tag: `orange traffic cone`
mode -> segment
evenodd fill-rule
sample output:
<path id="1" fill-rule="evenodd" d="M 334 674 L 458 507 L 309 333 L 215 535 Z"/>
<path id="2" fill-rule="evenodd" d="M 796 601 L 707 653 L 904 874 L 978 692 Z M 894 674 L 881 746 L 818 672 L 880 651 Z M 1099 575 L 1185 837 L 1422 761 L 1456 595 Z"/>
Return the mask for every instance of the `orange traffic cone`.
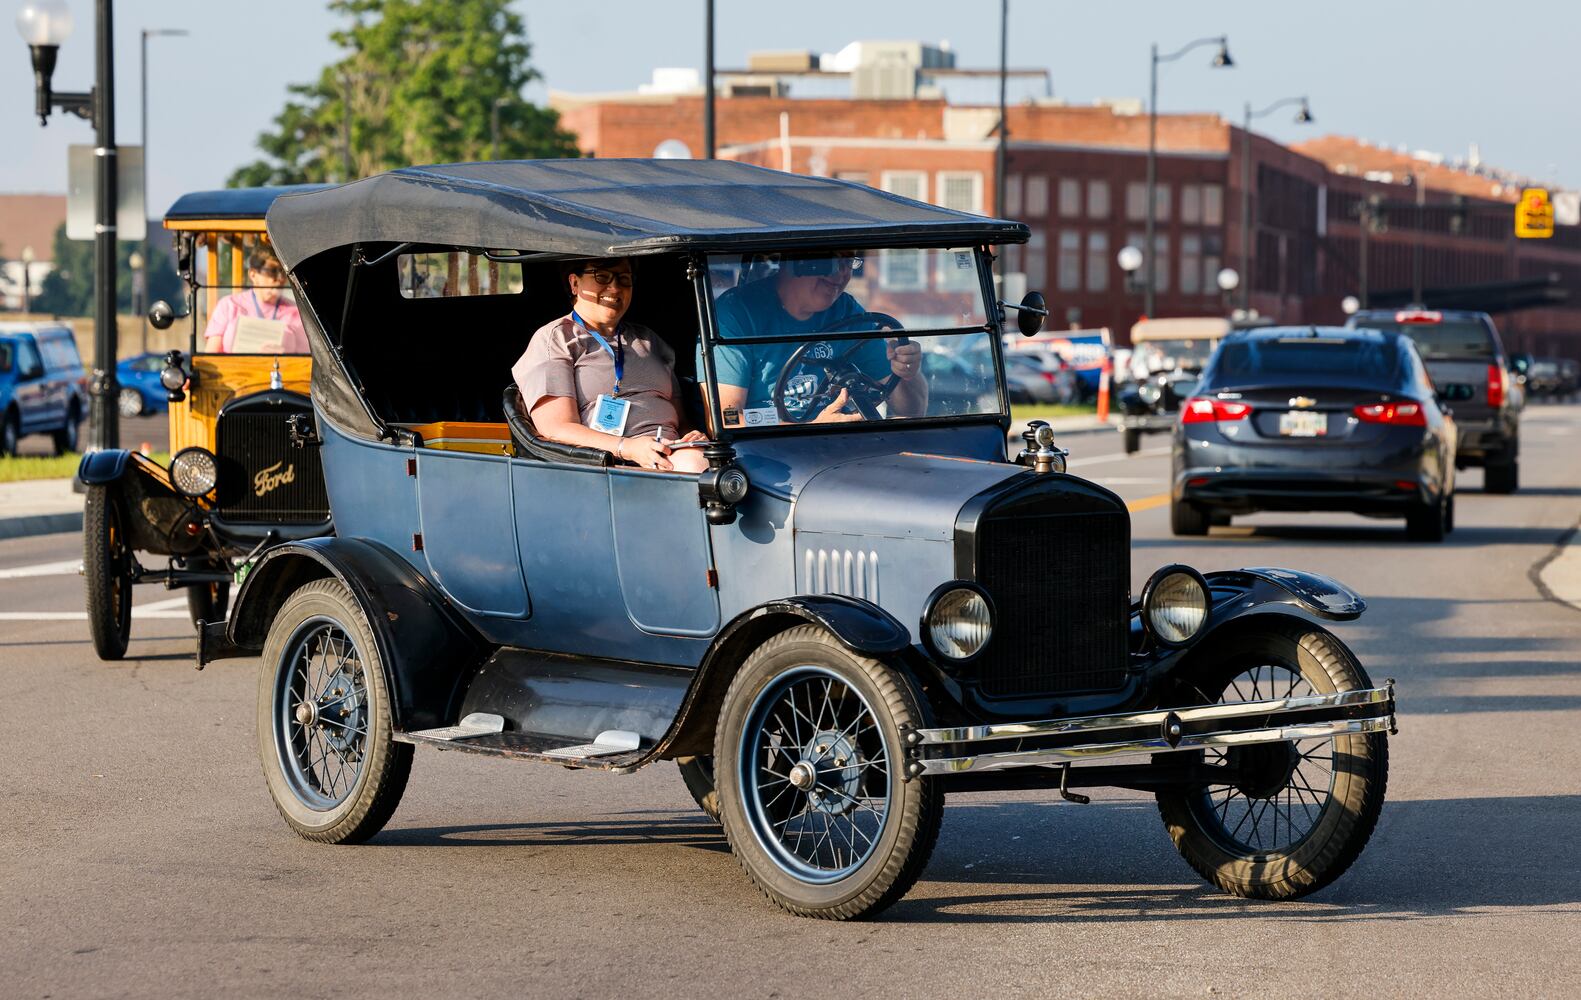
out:
<path id="1" fill-rule="evenodd" d="M 1110 405 L 1111 371 L 1112 363 L 1110 358 L 1105 357 L 1101 369 L 1097 400 L 1097 419 L 1102 423 L 1106 423 L 1109 416 Z"/>

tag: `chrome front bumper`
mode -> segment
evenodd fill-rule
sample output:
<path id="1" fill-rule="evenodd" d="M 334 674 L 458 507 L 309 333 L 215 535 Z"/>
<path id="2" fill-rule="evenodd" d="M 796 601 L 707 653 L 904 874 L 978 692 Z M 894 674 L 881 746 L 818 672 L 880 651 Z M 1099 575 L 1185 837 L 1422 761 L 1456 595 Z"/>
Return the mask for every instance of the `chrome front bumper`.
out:
<path id="1" fill-rule="evenodd" d="M 1212 748 L 1222 748 L 1396 730 L 1394 687 L 1392 679 L 1382 687 L 1295 698 L 1166 709 L 1119 715 L 1074 717 L 1021 723 L 909 730 L 903 735 L 908 748 L 907 777 L 1062 764 Z M 978 744 L 983 752 L 962 753 Z"/>

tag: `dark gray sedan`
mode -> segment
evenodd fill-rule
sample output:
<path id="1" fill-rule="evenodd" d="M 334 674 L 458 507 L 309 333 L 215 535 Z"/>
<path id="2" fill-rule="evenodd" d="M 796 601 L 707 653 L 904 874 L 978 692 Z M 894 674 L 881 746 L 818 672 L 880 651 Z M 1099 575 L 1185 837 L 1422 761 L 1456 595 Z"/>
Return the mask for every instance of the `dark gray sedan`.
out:
<path id="1" fill-rule="evenodd" d="M 1452 529 L 1456 428 L 1410 338 L 1394 332 L 1318 327 L 1276 327 L 1234 332 L 1223 341 L 1207 367 L 1196 395 L 1184 403 L 1174 434 L 1171 522 L 1176 535 L 1204 535 L 1210 524 L 1228 524 L 1230 516 L 1258 511 L 1349 511 L 1376 517 L 1405 517 L 1411 538 L 1438 542 Z"/>

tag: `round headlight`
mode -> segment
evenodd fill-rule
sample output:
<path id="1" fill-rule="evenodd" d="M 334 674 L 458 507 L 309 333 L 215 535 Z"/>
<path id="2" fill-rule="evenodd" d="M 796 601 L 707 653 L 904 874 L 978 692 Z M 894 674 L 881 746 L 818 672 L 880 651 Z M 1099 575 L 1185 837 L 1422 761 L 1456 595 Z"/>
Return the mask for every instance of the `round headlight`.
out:
<path id="1" fill-rule="evenodd" d="M 1141 400 L 1148 405 L 1152 405 L 1158 402 L 1162 395 L 1162 387 L 1155 383 L 1150 382 L 1142 384 L 1138 389 L 1138 395 Z"/>
<path id="2" fill-rule="evenodd" d="M 717 483 L 717 489 L 720 499 L 728 504 L 736 504 L 745 499 L 749 488 L 749 481 L 747 476 L 739 467 L 731 466 L 726 468 L 720 473 Z"/>
<path id="3" fill-rule="evenodd" d="M 1155 573 L 1149 582 L 1143 598 L 1143 612 L 1149 631 L 1159 640 L 1168 645 L 1181 645 L 1197 635 L 1208 621 L 1209 595 L 1205 581 L 1196 571 L 1184 566 L 1174 565 L 1164 567 Z"/>
<path id="4" fill-rule="evenodd" d="M 930 600 L 924 619 L 924 632 L 929 648 L 936 655 L 955 662 L 969 660 L 982 651 L 991 636 L 993 625 L 992 610 L 986 594 L 974 587 L 953 582 L 938 589 Z"/>
<path id="5" fill-rule="evenodd" d="M 198 447 L 191 447 L 178 452 L 171 460 L 170 469 L 171 481 L 177 492 L 188 497 L 204 496 L 213 490 L 217 482 L 217 463 L 214 455 L 205 449 Z"/>
<path id="6" fill-rule="evenodd" d="M 168 365 L 160 372 L 160 381 L 162 386 L 168 390 L 173 391 L 179 390 L 186 384 L 187 376 L 183 369 L 174 365 Z"/>

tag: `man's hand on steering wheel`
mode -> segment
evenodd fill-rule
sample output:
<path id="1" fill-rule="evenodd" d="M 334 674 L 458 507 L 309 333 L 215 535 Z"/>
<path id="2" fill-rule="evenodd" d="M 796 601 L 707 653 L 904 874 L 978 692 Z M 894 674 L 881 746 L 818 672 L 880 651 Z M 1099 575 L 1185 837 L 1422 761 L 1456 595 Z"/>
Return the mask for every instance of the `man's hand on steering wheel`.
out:
<path id="1" fill-rule="evenodd" d="M 903 381 L 908 381 L 920 375 L 922 356 L 921 346 L 904 337 L 886 340 L 886 353 L 894 376 Z"/>

